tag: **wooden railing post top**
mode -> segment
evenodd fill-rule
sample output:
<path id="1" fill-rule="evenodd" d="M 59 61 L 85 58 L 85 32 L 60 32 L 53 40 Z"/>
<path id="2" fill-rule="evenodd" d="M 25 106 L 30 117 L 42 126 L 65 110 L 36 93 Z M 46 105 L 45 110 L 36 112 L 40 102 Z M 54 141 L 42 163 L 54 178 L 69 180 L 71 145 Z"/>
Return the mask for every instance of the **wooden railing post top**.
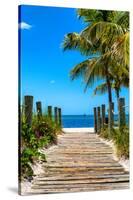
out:
<path id="1" fill-rule="evenodd" d="M 29 95 L 25 95 L 24 98 L 25 106 L 30 105 L 28 104 L 33 104 L 33 96 Z"/>
<path id="2" fill-rule="evenodd" d="M 39 119 L 41 115 L 42 117 L 42 105 L 41 101 L 37 101 L 36 104 L 36 105 L 37 112 Z"/>
<path id="3" fill-rule="evenodd" d="M 102 104 L 102 108 L 105 108 L 105 104 Z"/>
<path id="4" fill-rule="evenodd" d="M 41 101 L 37 101 L 36 104 L 41 104 Z"/>
<path id="5" fill-rule="evenodd" d="M 122 97 L 120 98 L 119 99 L 120 102 L 125 102 L 125 98 Z"/>
<path id="6" fill-rule="evenodd" d="M 61 108 L 58 108 L 58 111 L 61 112 Z"/>
<path id="7" fill-rule="evenodd" d="M 27 99 L 33 99 L 33 96 L 31 95 L 25 95 L 24 98 Z"/>
<path id="8" fill-rule="evenodd" d="M 33 96 L 27 95 L 24 96 L 25 104 L 25 115 L 26 123 L 29 125 L 27 126 L 31 126 L 32 122 L 32 116 L 33 102 Z"/>

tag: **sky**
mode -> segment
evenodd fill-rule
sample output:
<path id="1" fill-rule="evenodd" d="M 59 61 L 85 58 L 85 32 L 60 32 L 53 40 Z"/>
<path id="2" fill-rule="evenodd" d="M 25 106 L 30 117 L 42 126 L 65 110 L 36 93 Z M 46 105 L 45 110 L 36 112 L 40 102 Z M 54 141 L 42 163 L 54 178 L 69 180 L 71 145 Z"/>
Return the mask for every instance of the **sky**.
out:
<path id="1" fill-rule="evenodd" d="M 93 93 L 94 88 L 100 83 L 97 82 L 86 91 L 86 94 L 84 91 L 85 86 L 81 78 L 71 81 L 70 76 L 70 70 L 77 64 L 87 59 L 88 57 L 81 55 L 80 52 L 72 50 L 64 52 L 62 48 L 62 44 L 65 34 L 72 32 L 80 32 L 86 26 L 83 21 L 78 19 L 76 13 L 76 9 L 70 8 L 47 7 L 41 6 L 30 6 L 24 5 L 18 10 L 20 11 L 19 18 L 19 29 L 21 37 L 19 39 L 19 59 L 21 79 L 21 98 L 23 99 L 24 95 L 32 95 L 34 98 L 34 110 L 36 101 L 41 101 L 43 106 L 43 110 L 46 110 L 48 105 L 56 106 L 62 108 L 62 112 L 64 115 L 75 114 L 93 114 L 93 107 L 97 106 L 101 106 L 101 104 L 108 104 L 108 98 L 107 94 L 103 95 L 94 96 Z M 128 89 L 122 88 L 120 96 L 126 98 L 126 105 L 128 105 L 129 97 L 129 93 Z M 113 91 L 113 100 L 115 104 L 115 113 L 117 113 L 117 105 L 115 95 Z M 128 111 L 128 106 L 125 110 Z"/>

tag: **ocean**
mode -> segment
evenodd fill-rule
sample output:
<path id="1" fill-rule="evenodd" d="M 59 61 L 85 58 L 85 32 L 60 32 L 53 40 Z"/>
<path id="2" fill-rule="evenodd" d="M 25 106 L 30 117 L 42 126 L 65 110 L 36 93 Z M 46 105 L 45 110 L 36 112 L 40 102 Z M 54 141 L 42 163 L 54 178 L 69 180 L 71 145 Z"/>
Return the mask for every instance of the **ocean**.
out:
<path id="1" fill-rule="evenodd" d="M 92 115 L 63 115 L 62 118 L 62 124 L 64 128 L 75 128 L 90 127 L 94 127 L 94 116 Z M 126 115 L 126 123 L 129 124 L 129 115 Z M 116 121 L 118 121 L 118 117 L 116 114 L 114 117 L 115 122 Z"/>

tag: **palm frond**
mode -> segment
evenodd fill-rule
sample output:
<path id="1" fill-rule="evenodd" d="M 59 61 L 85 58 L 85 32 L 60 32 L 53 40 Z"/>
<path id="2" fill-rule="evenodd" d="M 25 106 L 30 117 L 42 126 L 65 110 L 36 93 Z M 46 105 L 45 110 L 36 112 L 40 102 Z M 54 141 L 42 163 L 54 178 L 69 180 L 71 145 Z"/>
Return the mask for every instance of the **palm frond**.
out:
<path id="1" fill-rule="evenodd" d="M 92 65 L 90 70 L 86 70 L 86 73 L 84 77 L 86 85 L 85 86 L 85 92 L 90 85 L 91 87 L 93 83 L 97 81 L 105 78 L 106 76 L 106 74 L 107 68 L 110 66 L 106 65 L 106 63 L 104 59 L 105 54 L 104 56 L 100 56 L 100 57 L 94 60 L 93 61 Z M 110 79 L 112 78 L 111 76 Z"/>
<path id="2" fill-rule="evenodd" d="M 129 12 L 125 11 L 123 12 L 119 12 L 119 14 L 117 18 L 116 23 L 120 25 L 124 30 L 129 31 Z"/>
<path id="3" fill-rule="evenodd" d="M 89 52 L 90 53 L 92 49 L 92 44 L 88 39 L 84 38 L 84 36 L 79 35 L 81 34 L 75 33 L 70 33 L 66 35 L 65 36 L 62 46 L 64 51 L 69 50 L 75 50 L 75 49 L 80 51 L 81 53 L 86 55 L 87 53 L 87 56 Z"/>
<path id="4" fill-rule="evenodd" d="M 121 26 L 117 24 L 109 22 L 102 21 L 100 22 L 94 23 L 94 24 L 86 28 L 82 31 L 81 36 L 84 36 L 82 37 L 86 38 L 92 42 L 93 44 L 94 45 L 98 43 L 100 40 L 100 49 L 104 47 L 102 46 L 106 46 L 109 50 L 109 48 L 113 43 L 116 38 L 117 37 L 123 34 L 123 30 Z"/>
<path id="5" fill-rule="evenodd" d="M 77 12 L 78 18 L 83 18 L 84 22 L 90 23 L 91 22 L 95 22 L 98 21 L 96 22 L 103 20 L 103 15 L 101 11 L 100 10 L 96 10 L 84 9 L 77 9 Z"/>
<path id="6" fill-rule="evenodd" d="M 116 42 L 113 44 L 112 49 L 112 59 L 116 59 L 117 61 L 118 62 L 125 67 L 127 66 L 128 69 L 129 67 L 129 32 L 126 32 L 125 34 L 117 38 Z"/>
<path id="7" fill-rule="evenodd" d="M 106 93 L 108 89 L 107 87 L 107 83 L 105 83 L 107 82 L 103 83 L 98 86 L 94 89 L 94 95 L 98 94 L 101 95 Z"/>
<path id="8" fill-rule="evenodd" d="M 86 60 L 78 64 L 71 70 L 70 75 L 70 76 L 72 80 L 76 79 L 80 77 L 82 77 L 86 85 L 85 90 L 86 92 L 86 88 L 89 86 L 92 86 L 96 80 L 98 80 L 105 76 L 103 70 L 104 69 L 99 67 L 101 66 L 98 66 L 98 64 L 99 58 L 97 57 L 98 58 L 94 58 Z M 97 68 L 97 69 L 94 68 L 98 67 Z"/>
<path id="9" fill-rule="evenodd" d="M 89 66 L 90 60 L 88 60 L 90 59 L 86 60 L 80 63 L 73 67 L 71 71 L 70 72 L 70 76 L 72 80 L 79 78 L 81 76 L 85 76 L 85 73 L 87 69 Z"/>

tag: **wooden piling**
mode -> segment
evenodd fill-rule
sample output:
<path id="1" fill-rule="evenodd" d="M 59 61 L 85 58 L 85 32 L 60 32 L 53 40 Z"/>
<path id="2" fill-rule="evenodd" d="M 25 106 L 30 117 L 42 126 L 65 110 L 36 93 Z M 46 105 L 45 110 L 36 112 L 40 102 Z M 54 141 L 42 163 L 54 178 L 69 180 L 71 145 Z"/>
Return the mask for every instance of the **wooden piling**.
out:
<path id="1" fill-rule="evenodd" d="M 39 102 L 36 102 L 36 108 L 38 117 L 39 119 L 42 115 L 42 106 L 41 101 L 37 101 Z"/>
<path id="2" fill-rule="evenodd" d="M 24 96 L 24 104 L 25 118 L 26 122 L 28 125 L 30 127 L 32 123 L 32 117 L 33 103 L 33 96 Z"/>
<path id="3" fill-rule="evenodd" d="M 100 133 L 101 129 L 101 118 L 100 107 L 97 107 L 97 132 Z"/>
<path id="4" fill-rule="evenodd" d="M 96 134 L 97 132 L 97 116 L 96 107 L 94 107 L 94 130 Z"/>
<path id="5" fill-rule="evenodd" d="M 111 135 L 111 131 L 113 127 L 114 123 L 114 103 L 112 102 L 110 103 L 109 104 L 108 118 L 109 122 L 108 123 L 109 134 Z"/>
<path id="6" fill-rule="evenodd" d="M 125 109 L 125 98 L 119 98 L 119 107 L 118 120 L 120 130 L 123 126 L 127 125 L 126 124 L 126 120 Z"/>
<path id="7" fill-rule="evenodd" d="M 52 119 L 52 106 L 48 106 L 48 116 L 51 121 Z"/>
<path id="8" fill-rule="evenodd" d="M 62 120 L 61 117 L 62 119 L 61 109 L 62 108 L 58 108 L 59 120 L 59 125 L 62 126 Z"/>
<path id="9" fill-rule="evenodd" d="M 56 107 L 54 107 L 54 119 L 56 124 L 58 124 L 58 108 Z"/>
<path id="10" fill-rule="evenodd" d="M 104 129 L 105 121 L 105 104 L 102 104 L 102 109 L 101 107 L 102 111 L 102 121 L 101 119 L 102 123 L 103 124 L 101 124 L 103 129 Z"/>

